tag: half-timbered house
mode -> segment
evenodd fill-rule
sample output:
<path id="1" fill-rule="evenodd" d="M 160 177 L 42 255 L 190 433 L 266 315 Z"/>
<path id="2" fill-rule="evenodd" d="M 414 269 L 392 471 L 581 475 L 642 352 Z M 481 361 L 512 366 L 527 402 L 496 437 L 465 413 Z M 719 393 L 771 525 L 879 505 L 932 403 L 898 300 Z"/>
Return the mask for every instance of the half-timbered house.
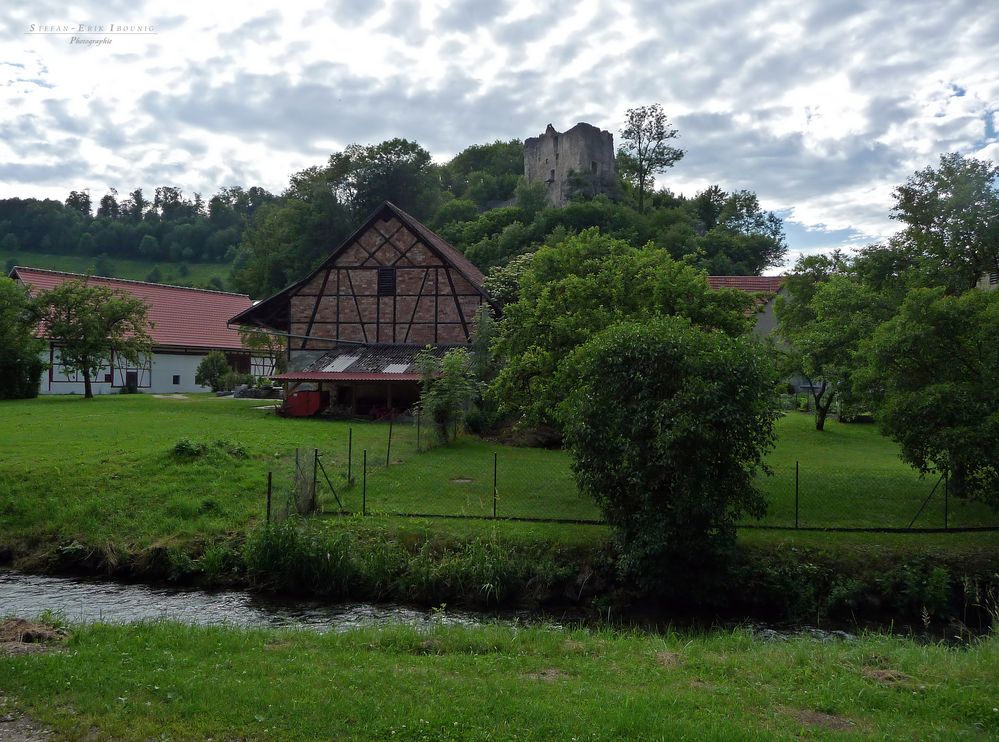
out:
<path id="1" fill-rule="evenodd" d="M 420 376 L 415 366 L 418 352 L 429 346 L 436 355 L 470 343 L 476 314 L 482 305 L 494 305 L 482 287 L 484 275 L 450 244 L 404 211 L 387 201 L 309 275 L 233 318 L 232 323 L 254 326 L 287 336 L 288 372 L 274 378 L 287 383 L 286 398 L 302 389 L 318 390 L 323 404 L 345 414 L 375 414 L 406 411 L 418 399 Z"/>

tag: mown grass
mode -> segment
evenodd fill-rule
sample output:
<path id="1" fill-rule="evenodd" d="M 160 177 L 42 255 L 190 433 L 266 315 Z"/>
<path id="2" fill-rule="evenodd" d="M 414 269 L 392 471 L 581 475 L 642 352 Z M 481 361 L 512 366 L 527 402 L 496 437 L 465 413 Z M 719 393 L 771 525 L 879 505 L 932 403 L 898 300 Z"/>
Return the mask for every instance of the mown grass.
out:
<path id="1" fill-rule="evenodd" d="M 180 274 L 179 264 L 166 261 L 152 261 L 128 259 L 109 258 L 111 277 L 145 281 L 154 267 L 158 267 L 161 274 L 160 283 L 189 286 L 206 286 L 212 278 L 217 277 L 225 284 L 228 280 L 232 266 L 228 263 L 188 263 L 188 273 L 185 277 Z M 93 272 L 97 258 L 93 256 L 39 253 L 23 251 L 0 251 L 0 265 L 5 266 L 12 260 L 19 266 L 86 274 Z"/>
<path id="2" fill-rule="evenodd" d="M 492 513 L 493 453 L 498 453 L 497 511 L 500 516 L 598 518 L 595 506 L 576 492 L 565 452 L 510 447 L 468 437 L 453 445 L 417 454 L 415 425 L 394 425 L 390 464 L 386 468 L 388 425 L 280 418 L 261 408 L 266 402 L 196 395 L 181 400 L 138 396 L 106 396 L 88 402 L 72 396 L 0 402 L 0 545 L 107 544 L 126 550 L 187 545 L 244 533 L 264 518 L 267 471 L 274 471 L 274 511 L 279 512 L 291 487 L 295 448 L 303 449 L 302 468 L 312 469 L 311 449 L 318 448 L 344 506 L 359 512 L 362 494 L 361 455 L 368 450 L 367 508 L 370 513 L 487 514 Z M 792 471 L 795 458 L 801 461 L 802 525 L 906 525 L 931 487 L 898 459 L 895 447 L 870 426 L 829 425 L 825 434 L 812 431 L 810 416 L 790 415 L 779 422 L 780 441 L 769 461 L 776 472 Z M 607 536 L 603 527 L 420 519 L 377 519 L 373 522 L 330 516 L 332 527 L 415 533 L 432 531 L 472 536 L 499 532 L 504 538 L 599 542 Z M 771 490 L 771 510 L 764 523 L 793 523 L 793 482 L 778 479 L 766 484 Z M 172 451 L 182 437 L 198 442 L 232 441 L 246 449 L 248 458 L 233 457 L 215 445 L 203 457 L 178 457 Z M 996 524 L 996 516 L 981 506 L 950 500 L 951 524 Z M 942 535 L 948 544 L 992 542 L 995 534 Z M 916 525 L 942 524 L 942 501 L 936 498 Z M 828 540 L 823 534 L 746 534 L 745 538 Z M 353 487 L 346 487 L 348 427 L 353 428 Z M 340 507 L 328 490 L 320 486 L 321 503 L 327 512 Z M 876 476 L 877 487 L 862 491 L 854 485 L 862 478 Z M 901 536 L 930 544 L 930 535 Z M 888 538 L 864 534 L 865 544 Z"/>
<path id="3" fill-rule="evenodd" d="M 308 632 L 199 628 L 167 623 L 120 626 L 95 625 L 76 629 L 65 651 L 15 657 L 0 655 L 0 692 L 15 699 L 19 708 L 68 738 L 161 739 L 530 739 L 757 739 L 842 738 L 930 739 L 989 738 L 999 733 L 995 678 L 999 676 L 999 642 L 994 636 L 960 649 L 883 635 L 866 635 L 855 641 L 820 641 L 804 638 L 766 642 L 744 631 L 652 634 L 491 626 L 476 628 L 434 626 L 426 630 L 402 626 L 322 635 Z"/>

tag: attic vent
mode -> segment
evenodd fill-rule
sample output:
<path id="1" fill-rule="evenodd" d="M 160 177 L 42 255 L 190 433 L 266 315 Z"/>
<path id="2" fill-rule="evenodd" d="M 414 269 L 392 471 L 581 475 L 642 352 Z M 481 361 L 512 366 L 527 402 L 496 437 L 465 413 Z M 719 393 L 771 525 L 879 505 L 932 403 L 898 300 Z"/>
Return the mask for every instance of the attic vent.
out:
<path id="1" fill-rule="evenodd" d="M 392 267 L 383 267 L 378 269 L 378 279 L 377 292 L 379 296 L 393 296 L 396 292 L 396 270 Z"/>
<path id="2" fill-rule="evenodd" d="M 999 272 L 990 272 L 989 275 L 989 284 L 993 286 L 999 285 Z"/>

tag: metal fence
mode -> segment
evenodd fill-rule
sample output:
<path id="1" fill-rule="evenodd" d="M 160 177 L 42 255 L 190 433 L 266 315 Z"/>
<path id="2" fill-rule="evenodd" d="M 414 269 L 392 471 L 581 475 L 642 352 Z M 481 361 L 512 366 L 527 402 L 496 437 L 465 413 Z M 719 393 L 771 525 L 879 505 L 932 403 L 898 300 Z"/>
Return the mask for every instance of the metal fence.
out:
<path id="1" fill-rule="evenodd" d="M 579 492 L 565 451 L 505 446 L 471 436 L 461 436 L 442 446 L 416 421 L 364 427 L 363 437 L 348 428 L 346 436 L 325 449 L 299 449 L 278 457 L 268 477 L 268 513 L 271 518 L 310 513 L 511 520 L 585 524 L 602 524 L 601 514 L 593 501 Z M 772 475 L 760 477 L 758 484 L 769 502 L 766 515 L 758 520 L 746 519 L 741 525 L 748 528 L 863 531 L 999 530 L 999 515 L 982 504 L 953 497 L 945 478 L 923 478 L 903 465 L 879 471 L 838 469 L 802 461 L 773 466 Z"/>

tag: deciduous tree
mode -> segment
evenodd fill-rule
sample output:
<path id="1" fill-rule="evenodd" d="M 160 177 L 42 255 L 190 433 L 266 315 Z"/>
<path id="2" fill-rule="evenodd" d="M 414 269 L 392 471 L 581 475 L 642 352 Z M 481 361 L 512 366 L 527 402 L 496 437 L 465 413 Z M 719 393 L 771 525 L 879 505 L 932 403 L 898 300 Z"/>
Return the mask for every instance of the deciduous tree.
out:
<path id="1" fill-rule="evenodd" d="M 660 104 L 629 109 L 626 114 L 626 125 L 621 131 L 623 143 L 619 150 L 618 164 L 624 169 L 623 176 L 632 178 L 638 191 L 638 205 L 640 213 L 644 211 L 645 194 L 654 186 L 654 173 L 663 172 L 682 158 L 684 154 L 683 150 L 671 145 L 670 141 L 679 137 L 678 131 L 671 126 Z"/>
<path id="2" fill-rule="evenodd" d="M 717 331 L 700 330 L 684 317 L 655 317 L 644 323 L 629 322 L 610 326 L 572 352 L 558 374 L 558 383 L 570 391 L 558 409 L 580 490 L 594 498 L 615 533 L 621 571 L 643 589 L 654 594 L 672 582 L 701 580 L 707 567 L 719 565 L 735 541 L 735 524 L 743 514 L 761 516 L 766 502 L 755 484 L 755 475 L 763 466 L 763 456 L 774 441 L 774 423 L 778 415 L 775 391 L 776 375 L 764 346 L 747 337 L 734 338 Z"/>
<path id="3" fill-rule="evenodd" d="M 880 326 L 861 350 L 868 363 L 857 375 L 856 386 L 874 404 L 881 429 L 900 444 L 903 458 L 922 472 L 947 472 L 952 492 L 959 496 L 983 500 L 999 510 L 999 319 L 999 291 L 972 290 L 960 296 L 947 296 L 940 287 L 933 289 L 915 289 L 910 292 L 897 315 Z"/>
<path id="4" fill-rule="evenodd" d="M 44 348 L 44 343 L 35 337 L 37 317 L 33 304 L 25 289 L 15 281 L 0 275 L 0 399 L 15 399 L 35 397 L 38 393 L 39 377 L 45 366 L 39 355 Z"/>
<path id="5" fill-rule="evenodd" d="M 85 279 L 66 282 L 38 296 L 36 302 L 46 336 L 58 346 L 61 364 L 68 373 L 80 373 L 84 378 L 85 398 L 92 398 L 92 380 L 100 369 L 111 366 L 113 359 L 121 359 L 132 365 L 139 365 L 151 350 L 150 325 L 148 318 L 148 305 L 136 297 L 102 286 L 89 284 Z"/>

